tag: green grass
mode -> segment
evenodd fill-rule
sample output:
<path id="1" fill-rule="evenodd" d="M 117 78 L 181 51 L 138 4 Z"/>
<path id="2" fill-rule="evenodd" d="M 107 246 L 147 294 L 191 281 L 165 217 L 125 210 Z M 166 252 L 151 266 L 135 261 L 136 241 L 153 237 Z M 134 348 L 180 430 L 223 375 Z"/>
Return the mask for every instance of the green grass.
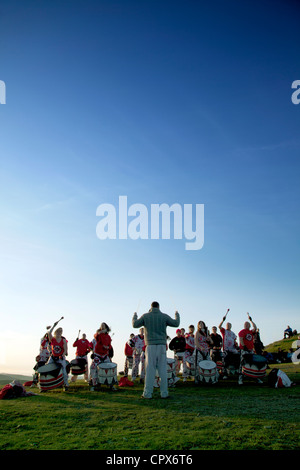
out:
<path id="1" fill-rule="evenodd" d="M 269 352 L 272 353 L 278 352 L 278 348 L 281 348 L 282 351 L 287 352 L 292 348 L 294 342 L 298 339 L 298 335 L 296 335 L 290 338 L 284 339 L 283 339 L 276 341 L 265 347 L 264 349 Z"/>
<path id="2" fill-rule="evenodd" d="M 5 373 L 0 373 L 0 388 L 1 388 L 5 385 L 13 381 L 13 380 L 17 380 L 21 383 L 32 380 L 32 376 L 19 375 L 13 374 L 15 375 L 3 374 Z"/>
<path id="3" fill-rule="evenodd" d="M 300 368 L 292 364 L 280 364 L 276 366 L 287 372 L 288 376 L 297 383 L 296 387 L 281 389 L 271 389 L 266 384 L 259 386 L 254 382 L 246 380 L 243 386 L 238 386 L 236 377 L 212 386 L 195 386 L 191 380 L 185 384 L 181 382 L 174 389 L 170 389 L 170 399 L 162 400 L 157 389 L 152 400 L 141 399 L 143 385 L 136 385 L 130 388 L 120 388 L 115 392 L 109 392 L 105 386 L 100 392 L 91 392 L 83 381 L 79 380 L 66 393 L 59 389 L 44 393 L 39 393 L 37 388 L 29 389 L 39 394 L 31 397 L 11 400 L 1 400 L 0 405 L 1 428 L 0 435 L 0 450 L 26 450 L 30 449 L 49 450 L 192 450 L 200 449 L 219 450 L 293 450 L 299 448 L 300 396 Z"/>

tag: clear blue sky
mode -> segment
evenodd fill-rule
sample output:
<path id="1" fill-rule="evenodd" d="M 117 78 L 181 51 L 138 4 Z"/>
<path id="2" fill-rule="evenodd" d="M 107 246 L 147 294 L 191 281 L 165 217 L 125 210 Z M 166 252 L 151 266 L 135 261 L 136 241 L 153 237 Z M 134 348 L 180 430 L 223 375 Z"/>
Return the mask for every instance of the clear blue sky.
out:
<path id="1" fill-rule="evenodd" d="M 0 301 L 1 329 L 0 370 L 31 372 L 45 326 L 65 315 L 62 326 L 70 345 L 70 360 L 76 352 L 71 346 L 80 328 L 90 339 L 101 322 L 106 321 L 112 328 L 116 359 L 122 371 L 124 344 L 132 330 L 131 317 L 139 304 L 139 315 L 148 309 L 152 300 L 158 300 L 163 311 L 172 315 L 178 308 L 183 328 L 204 319 L 209 328 L 219 322 L 228 307 L 234 332 L 241 330 L 248 310 L 260 329 L 263 342 L 267 344 L 281 337 L 287 324 L 299 330 L 299 255 L 300 107 L 291 102 L 291 83 L 300 77 L 299 54 L 299 5 L 292 1 L 223 1 L 207 2 L 185 1 L 29 1 L 2 1 L 0 12 L 0 79 L 6 83 L 6 105 L 0 105 L 0 242 Z M 99 240 L 96 236 L 96 209 L 100 203 L 117 204 L 119 195 L 127 195 L 129 203 L 205 204 L 205 241 L 202 251 L 184 251 L 184 240 Z"/>

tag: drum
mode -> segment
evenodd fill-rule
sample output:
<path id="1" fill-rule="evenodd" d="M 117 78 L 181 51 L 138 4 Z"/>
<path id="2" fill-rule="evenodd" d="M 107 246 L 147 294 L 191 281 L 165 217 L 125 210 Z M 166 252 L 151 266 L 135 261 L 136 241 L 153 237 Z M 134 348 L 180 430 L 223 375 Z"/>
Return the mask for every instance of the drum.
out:
<path id="1" fill-rule="evenodd" d="M 242 359 L 242 373 L 244 376 L 256 379 L 260 379 L 264 377 L 265 377 L 266 373 L 267 365 L 267 360 L 262 356 L 254 354 L 243 354 Z"/>
<path id="2" fill-rule="evenodd" d="M 240 364 L 240 353 L 236 353 L 228 351 L 224 353 L 224 366 L 228 375 L 232 374 L 232 375 L 236 374 L 239 370 Z"/>
<path id="3" fill-rule="evenodd" d="M 209 360 L 205 360 L 198 363 L 198 370 L 199 378 L 200 382 L 207 384 L 214 384 L 218 382 L 218 379 L 219 375 L 217 370 L 217 366 L 215 362 Z"/>
<path id="4" fill-rule="evenodd" d="M 176 354 L 175 352 L 175 357 L 176 359 L 182 361 L 183 359 L 183 355 L 184 357 L 185 352 L 177 352 Z"/>
<path id="5" fill-rule="evenodd" d="M 117 383 L 117 364 L 112 362 L 109 362 L 105 363 L 100 363 L 98 366 L 98 380 L 101 385 L 107 385 L 111 386 Z"/>
<path id="6" fill-rule="evenodd" d="M 37 373 L 38 371 L 39 377 L 39 388 L 44 391 L 51 390 L 63 386 L 64 382 L 63 373 L 61 364 L 50 363 L 52 364 L 46 364 L 38 368 Z"/>
<path id="7" fill-rule="evenodd" d="M 195 368 L 195 360 L 194 356 L 189 356 L 188 358 L 187 356 L 186 363 L 189 376 L 195 376 L 196 371 Z"/>
<path id="8" fill-rule="evenodd" d="M 76 359 L 75 359 L 70 362 L 71 374 L 75 376 L 77 376 L 85 374 L 87 371 L 87 363 L 86 359 L 82 358 L 78 358 Z"/>
<path id="9" fill-rule="evenodd" d="M 175 359 L 169 358 L 167 358 L 167 376 L 168 380 L 173 379 L 175 376 Z"/>

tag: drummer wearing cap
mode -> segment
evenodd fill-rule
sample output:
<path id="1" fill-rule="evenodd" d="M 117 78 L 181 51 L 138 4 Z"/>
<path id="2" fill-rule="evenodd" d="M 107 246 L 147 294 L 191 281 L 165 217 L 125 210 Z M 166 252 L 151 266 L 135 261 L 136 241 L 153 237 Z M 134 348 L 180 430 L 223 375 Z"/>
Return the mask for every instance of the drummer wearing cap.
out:
<path id="1" fill-rule="evenodd" d="M 175 319 L 173 319 L 168 315 L 160 311 L 159 304 L 158 302 L 152 302 L 150 310 L 138 319 L 136 311 L 133 316 L 132 322 L 133 328 L 139 328 L 144 327 L 145 343 L 146 347 L 145 378 L 145 383 L 142 398 L 152 398 L 155 377 L 157 368 L 161 381 L 160 384 L 160 390 L 161 398 L 168 398 L 167 364 L 166 351 L 167 326 L 178 327 L 180 322 L 180 317 L 177 311 L 175 313 Z"/>

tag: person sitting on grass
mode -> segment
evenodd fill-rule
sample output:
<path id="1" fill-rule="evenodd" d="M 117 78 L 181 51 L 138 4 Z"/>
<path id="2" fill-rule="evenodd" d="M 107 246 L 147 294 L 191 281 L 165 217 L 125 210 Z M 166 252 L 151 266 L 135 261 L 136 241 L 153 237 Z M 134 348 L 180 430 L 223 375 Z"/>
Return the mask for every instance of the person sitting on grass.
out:
<path id="1" fill-rule="evenodd" d="M 286 329 L 284 331 L 284 338 L 282 339 L 286 339 L 286 337 L 289 338 L 291 337 L 293 333 L 292 328 L 288 325 Z"/>

